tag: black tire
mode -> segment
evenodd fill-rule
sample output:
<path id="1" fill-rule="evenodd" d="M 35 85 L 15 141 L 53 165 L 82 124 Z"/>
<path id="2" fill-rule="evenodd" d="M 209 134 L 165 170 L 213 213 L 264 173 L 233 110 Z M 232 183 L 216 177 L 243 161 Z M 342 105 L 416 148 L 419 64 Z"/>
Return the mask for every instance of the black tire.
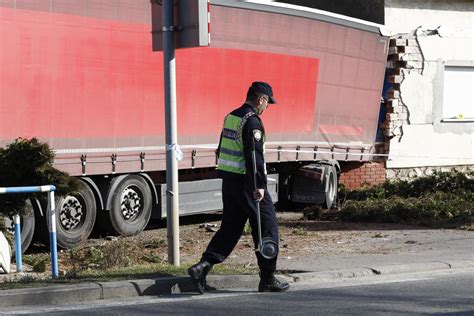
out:
<path id="1" fill-rule="evenodd" d="M 143 177 L 136 175 L 128 175 L 122 179 L 113 192 L 109 192 L 112 206 L 108 213 L 110 224 L 109 228 L 112 228 L 112 233 L 124 236 L 131 236 L 136 235 L 144 230 L 150 219 L 152 211 L 152 195 L 151 190 L 146 181 Z"/>
<path id="2" fill-rule="evenodd" d="M 62 248 L 70 249 L 78 246 L 85 242 L 86 242 L 94 227 L 97 210 L 97 204 L 92 189 L 85 183 L 81 182 L 78 192 L 71 193 L 65 196 L 56 196 L 56 221 L 57 245 Z"/>
<path id="3" fill-rule="evenodd" d="M 328 166 L 327 169 L 327 174 L 326 178 L 327 188 L 325 195 L 325 201 L 323 205 L 325 208 L 330 209 L 335 206 L 337 198 L 338 180 L 337 172 L 335 167 L 333 166 Z"/>
<path id="4" fill-rule="evenodd" d="M 21 241 L 21 247 L 22 253 L 25 253 L 32 241 L 35 230 L 35 207 L 39 207 L 39 202 L 35 199 L 27 199 L 27 212 L 20 217 Z M 14 223 L 12 218 L 5 217 L 5 226 L 7 229 L 7 233 L 11 235 L 13 241 L 14 229 Z M 15 246 L 13 243 L 12 248 L 12 256 L 16 255 L 15 254 Z"/>
<path id="5" fill-rule="evenodd" d="M 35 210 L 35 233 L 33 238 L 35 241 L 39 241 L 43 243 L 45 246 L 49 246 L 49 236 L 48 227 L 46 221 L 47 199 L 43 200 L 42 198 L 40 203 L 39 201 L 39 206 L 38 208 L 34 208 Z"/>

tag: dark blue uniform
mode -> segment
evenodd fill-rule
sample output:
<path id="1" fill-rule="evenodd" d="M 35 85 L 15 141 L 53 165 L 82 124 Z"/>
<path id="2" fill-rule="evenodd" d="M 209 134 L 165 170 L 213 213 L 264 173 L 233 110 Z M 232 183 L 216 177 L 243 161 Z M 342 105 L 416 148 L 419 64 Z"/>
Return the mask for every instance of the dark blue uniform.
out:
<path id="1" fill-rule="evenodd" d="M 223 215 L 221 227 L 212 239 L 202 257 L 212 264 L 221 263 L 227 258 L 241 237 L 247 218 L 250 222 L 254 243 L 256 249 L 258 244 L 257 211 L 254 196 L 254 186 L 252 154 L 253 146 L 255 145 L 257 175 L 256 177 L 257 187 L 265 190 L 264 197 L 260 202 L 262 237 L 269 237 L 278 244 L 279 239 L 276 215 L 273 203 L 267 189 L 267 181 L 263 151 L 265 135 L 264 127 L 260 118 L 256 114 L 249 117 L 243 126 L 242 133 L 246 171 L 244 175 L 223 171 L 219 171 L 223 182 L 222 186 L 223 206 Z M 260 253 L 256 252 L 259 267 L 261 271 L 275 272 L 277 258 L 271 259 L 264 259 Z M 250 105 L 245 104 L 230 113 L 243 118 L 248 112 L 254 111 Z"/>

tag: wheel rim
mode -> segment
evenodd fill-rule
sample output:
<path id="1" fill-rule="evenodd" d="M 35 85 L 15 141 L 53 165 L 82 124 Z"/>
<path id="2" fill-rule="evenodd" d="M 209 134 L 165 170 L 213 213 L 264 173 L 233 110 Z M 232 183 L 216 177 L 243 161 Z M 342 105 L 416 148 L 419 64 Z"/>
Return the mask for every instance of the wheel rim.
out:
<path id="1" fill-rule="evenodd" d="M 136 219 L 143 210 L 143 196 L 141 191 L 135 186 L 127 186 L 123 191 L 121 197 L 121 214 L 124 219 L 128 221 L 132 221 Z"/>
<path id="2" fill-rule="evenodd" d="M 330 173 L 329 186 L 329 196 L 331 200 L 333 200 L 335 195 L 335 189 L 334 178 L 334 174 L 332 173 Z"/>
<path id="3" fill-rule="evenodd" d="M 65 230 L 70 231 L 79 228 L 82 224 L 83 218 L 85 214 L 85 209 L 84 202 L 77 197 L 73 196 L 66 196 L 62 202 L 60 206 L 59 213 L 59 223 Z"/>

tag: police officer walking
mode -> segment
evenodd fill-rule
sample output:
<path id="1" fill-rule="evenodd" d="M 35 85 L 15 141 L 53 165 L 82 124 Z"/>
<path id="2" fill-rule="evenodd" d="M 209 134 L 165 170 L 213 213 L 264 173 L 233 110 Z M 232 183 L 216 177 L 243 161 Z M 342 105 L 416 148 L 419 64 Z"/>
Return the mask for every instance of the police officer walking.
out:
<path id="1" fill-rule="evenodd" d="M 262 237 L 272 239 L 278 248 L 279 236 L 275 209 L 267 188 L 267 178 L 264 157 L 265 130 L 262 121 L 259 116 L 265 111 L 269 104 L 276 104 L 271 86 L 264 82 L 253 82 L 248 91 L 245 103 L 226 116 L 218 149 L 218 169 L 222 180 L 223 214 L 221 226 L 210 242 L 200 261 L 187 270 L 198 290 L 202 294 L 206 289 L 206 277 L 214 264 L 222 263 L 230 254 L 241 237 L 245 224 L 249 220 L 256 249 L 258 245 L 257 209 L 256 200 L 260 202 L 261 226 Z M 289 290 L 289 284 L 278 280 L 275 276 L 277 257 L 270 259 L 264 258 L 260 252 L 256 250 L 256 255 L 260 272 L 259 292 L 283 292 Z M 253 164 L 256 163 L 256 176 L 254 181 Z M 255 151 L 255 163 L 252 157 L 252 151 Z"/>

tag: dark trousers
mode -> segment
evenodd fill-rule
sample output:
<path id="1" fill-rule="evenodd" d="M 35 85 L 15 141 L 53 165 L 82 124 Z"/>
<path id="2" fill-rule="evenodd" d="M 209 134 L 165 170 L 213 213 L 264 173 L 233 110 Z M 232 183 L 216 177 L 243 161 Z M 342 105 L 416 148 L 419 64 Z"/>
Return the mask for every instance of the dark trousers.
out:
<path id="1" fill-rule="evenodd" d="M 224 178 L 222 187 L 223 207 L 223 216 L 221 226 L 212 239 L 203 255 L 203 258 L 213 264 L 221 263 L 227 258 L 234 248 L 241 237 L 245 224 L 248 218 L 251 227 L 255 248 L 257 247 L 258 243 L 257 212 L 256 204 L 253 195 L 253 186 L 245 185 L 245 181 L 238 181 Z M 270 196 L 266 188 L 264 197 L 260 202 L 261 225 L 262 229 L 262 237 L 269 237 L 278 244 L 279 239 L 276 215 L 274 206 Z M 261 271 L 275 272 L 276 268 L 276 264 L 277 258 L 269 260 L 262 257 L 260 253 L 256 251 L 258 265 Z"/>

